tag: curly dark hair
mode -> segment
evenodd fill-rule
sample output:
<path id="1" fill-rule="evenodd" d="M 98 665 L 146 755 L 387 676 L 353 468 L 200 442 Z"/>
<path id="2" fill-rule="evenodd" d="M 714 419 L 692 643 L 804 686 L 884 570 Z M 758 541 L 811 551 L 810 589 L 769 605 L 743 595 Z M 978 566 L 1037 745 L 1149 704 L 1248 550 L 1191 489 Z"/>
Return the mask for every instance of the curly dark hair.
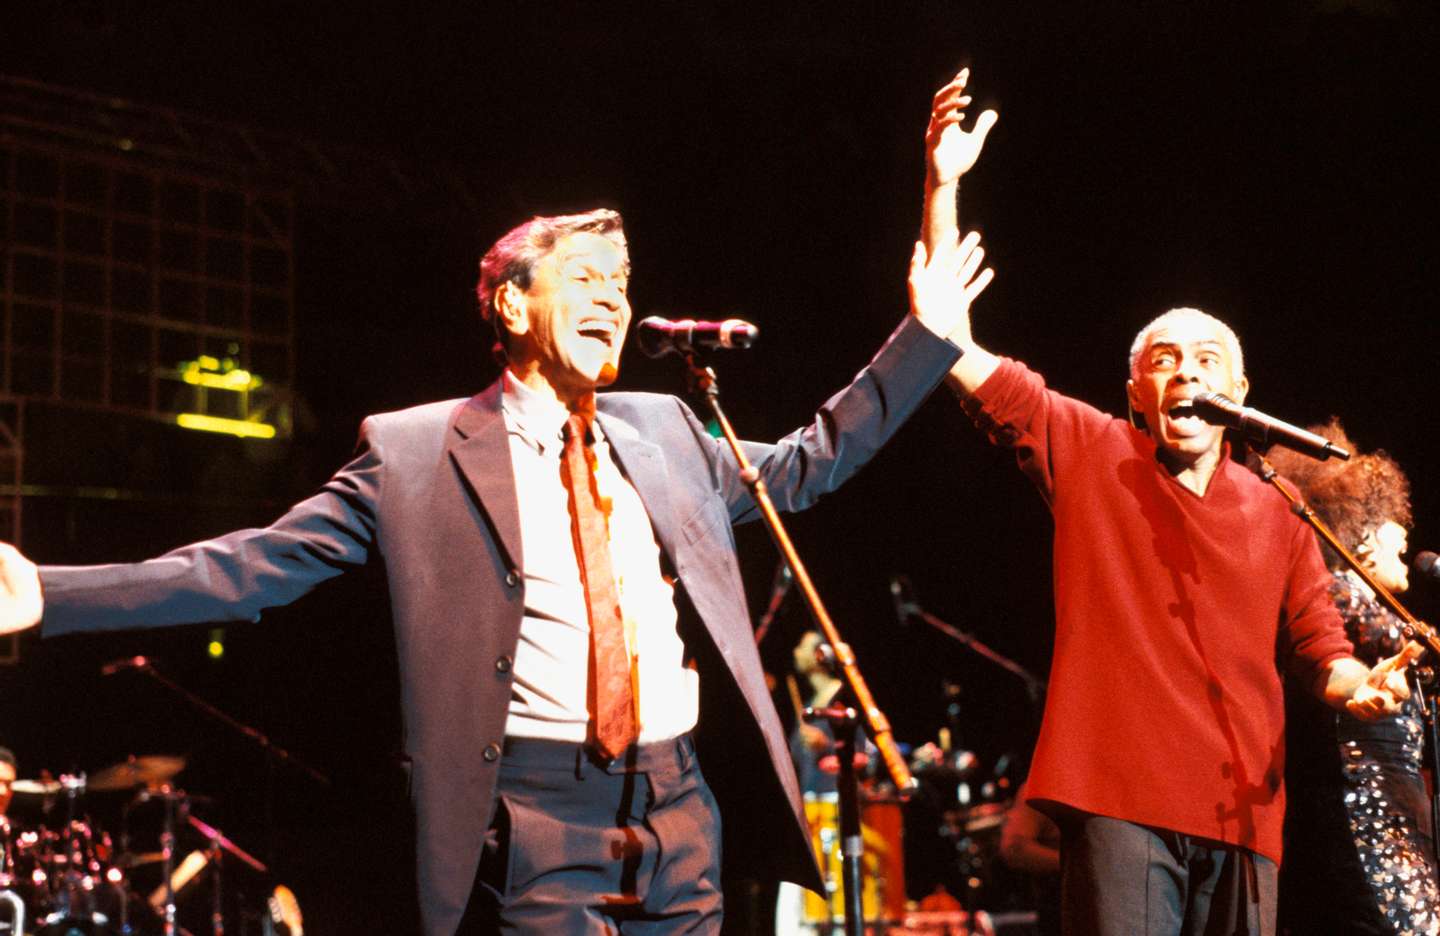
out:
<path id="1" fill-rule="evenodd" d="M 1348 461 L 1320 461 L 1282 449 L 1275 449 L 1267 456 L 1272 465 L 1298 489 L 1302 497 L 1348 549 L 1355 551 L 1367 536 L 1389 520 L 1409 528 L 1412 524 L 1409 480 L 1396 462 L 1382 450 L 1363 454 L 1347 435 L 1338 418 L 1332 417 L 1328 424 L 1309 427 L 1312 431 L 1355 453 Z M 1333 570 L 1344 566 L 1337 556 L 1326 546 L 1326 561 Z"/>

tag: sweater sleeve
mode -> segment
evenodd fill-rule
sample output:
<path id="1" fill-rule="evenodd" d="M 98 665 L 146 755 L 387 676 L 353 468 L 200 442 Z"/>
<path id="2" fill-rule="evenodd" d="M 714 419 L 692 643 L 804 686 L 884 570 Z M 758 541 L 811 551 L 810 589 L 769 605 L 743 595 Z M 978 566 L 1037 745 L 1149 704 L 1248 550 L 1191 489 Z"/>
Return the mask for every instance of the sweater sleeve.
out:
<path id="1" fill-rule="evenodd" d="M 1290 673 L 1306 685 L 1313 685 L 1329 664 L 1340 658 L 1353 655 L 1354 649 L 1344 630 L 1344 622 L 1334 603 L 1330 589 L 1332 578 L 1325 565 L 1313 532 L 1301 522 L 1296 521 L 1290 550 L 1291 562 L 1284 609 L 1283 638 L 1287 652 L 1286 665 Z"/>
<path id="2" fill-rule="evenodd" d="M 1015 451 L 1019 467 L 1036 486 L 1048 504 L 1053 504 L 1055 486 L 1065 473 L 1065 456 L 1081 457 L 1096 436 L 1113 428 L 1119 421 L 1093 407 L 1048 388 L 1042 376 L 1014 359 L 1002 358 L 998 368 L 974 394 L 964 399 L 961 406 L 992 443 Z"/>

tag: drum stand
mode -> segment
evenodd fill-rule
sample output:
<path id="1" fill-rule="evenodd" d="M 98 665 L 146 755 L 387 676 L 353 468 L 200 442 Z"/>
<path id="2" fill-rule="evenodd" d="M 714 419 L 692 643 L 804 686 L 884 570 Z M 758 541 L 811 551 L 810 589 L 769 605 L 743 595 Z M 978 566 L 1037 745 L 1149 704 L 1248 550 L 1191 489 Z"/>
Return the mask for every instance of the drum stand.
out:
<path id="1" fill-rule="evenodd" d="M 175 832 L 177 814 L 183 814 L 189 807 L 184 793 L 172 788 L 168 784 L 155 791 L 146 790 L 140 793 L 138 799 L 142 802 L 159 798 L 164 804 L 163 824 L 160 839 L 162 859 L 162 886 L 163 890 L 162 915 L 164 936 L 177 936 L 176 909 L 176 897 L 173 879 L 176 837 Z"/>

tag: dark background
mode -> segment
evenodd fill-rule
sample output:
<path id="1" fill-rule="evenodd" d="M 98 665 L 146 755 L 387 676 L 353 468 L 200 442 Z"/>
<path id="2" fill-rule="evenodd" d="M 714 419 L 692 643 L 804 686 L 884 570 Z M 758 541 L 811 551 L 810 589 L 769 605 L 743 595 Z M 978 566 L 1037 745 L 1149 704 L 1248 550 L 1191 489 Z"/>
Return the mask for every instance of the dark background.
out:
<path id="1" fill-rule="evenodd" d="M 765 331 L 755 351 L 717 359 L 729 413 L 744 436 L 772 439 L 801 423 L 870 356 L 905 311 L 904 272 L 919 219 L 923 130 L 932 91 L 968 63 L 979 102 L 1002 112 L 979 166 L 964 182 L 963 224 L 982 229 L 998 277 L 975 309 L 977 338 L 1040 369 L 1055 387 L 1115 412 L 1124 408 L 1125 353 L 1137 328 L 1170 306 L 1199 305 L 1232 323 L 1245 345 L 1253 405 L 1301 424 L 1338 414 L 1362 446 L 1387 448 L 1415 480 L 1415 546 L 1439 547 L 1432 382 L 1434 216 L 1437 6 L 1418 0 L 1166 4 L 680 4 L 231 5 L 137 2 L 31 3 L 0 28 L 0 72 L 449 167 L 474 181 L 478 210 L 303 202 L 297 215 L 297 388 L 309 415 L 291 444 L 204 439 L 156 425 L 89 427 L 74 413 L 31 411 L 26 440 L 40 473 L 83 462 L 144 496 L 117 503 L 56 499 L 26 503 L 25 549 L 39 562 L 121 561 L 269 518 L 344 462 L 364 413 L 475 392 L 495 374 L 471 299 L 477 257 L 501 232 L 529 215 L 609 205 L 625 212 L 632 251 L 636 313 L 748 317 Z M 228 634 L 224 661 L 205 659 L 208 630 L 26 643 L 21 667 L 0 670 L 0 741 L 18 750 L 22 775 L 101 767 L 131 753 L 186 752 L 192 765 L 179 782 L 216 800 L 199 812 L 275 862 L 298 891 L 314 934 L 357 932 L 393 907 L 410 872 L 394 807 L 398 714 L 383 591 L 364 574 Z M 790 528 L 901 741 L 926 742 L 943 722 L 942 679 L 963 685 L 964 738 L 988 764 L 1030 745 L 1031 715 L 1017 682 L 932 631 L 896 624 L 886 580 L 907 572 L 926 607 L 1042 672 L 1049 660 L 1049 516 L 1008 455 L 986 446 L 941 391 L 865 472 Z M 255 750 L 133 673 L 100 678 L 98 663 L 134 653 L 153 654 L 173 676 L 334 776 L 328 792 L 283 769 L 272 776 L 276 823 L 264 823 L 266 772 Z M 752 606 L 762 605 L 776 555 L 763 530 L 740 534 Z M 621 386 L 679 391 L 678 369 L 630 353 Z M 780 674 L 805 615 L 791 605 L 763 650 Z M 1121 672 L 1094 674 L 1114 687 L 1115 705 L 1139 705 Z M 1424 615 L 1434 604 L 1422 583 L 1411 604 Z"/>

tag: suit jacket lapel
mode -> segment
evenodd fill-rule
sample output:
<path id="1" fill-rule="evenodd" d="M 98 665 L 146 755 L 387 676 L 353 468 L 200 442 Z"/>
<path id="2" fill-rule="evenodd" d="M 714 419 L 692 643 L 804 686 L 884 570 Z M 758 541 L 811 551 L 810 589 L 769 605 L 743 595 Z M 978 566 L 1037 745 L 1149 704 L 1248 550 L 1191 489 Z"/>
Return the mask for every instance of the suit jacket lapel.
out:
<path id="1" fill-rule="evenodd" d="M 639 495 L 648 512 L 652 527 L 661 546 L 672 561 L 676 558 L 676 549 L 678 526 L 672 509 L 669 492 L 670 480 L 665 458 L 661 448 L 643 439 L 636 428 L 613 415 L 598 411 L 596 418 L 610 445 L 612 453 Z"/>
<path id="2" fill-rule="evenodd" d="M 518 504 L 507 430 L 501 410 L 502 381 L 498 380 L 466 403 L 455 420 L 455 437 L 451 440 L 450 453 L 488 519 L 496 539 L 506 554 L 512 569 L 523 568 L 522 542 Z"/>

